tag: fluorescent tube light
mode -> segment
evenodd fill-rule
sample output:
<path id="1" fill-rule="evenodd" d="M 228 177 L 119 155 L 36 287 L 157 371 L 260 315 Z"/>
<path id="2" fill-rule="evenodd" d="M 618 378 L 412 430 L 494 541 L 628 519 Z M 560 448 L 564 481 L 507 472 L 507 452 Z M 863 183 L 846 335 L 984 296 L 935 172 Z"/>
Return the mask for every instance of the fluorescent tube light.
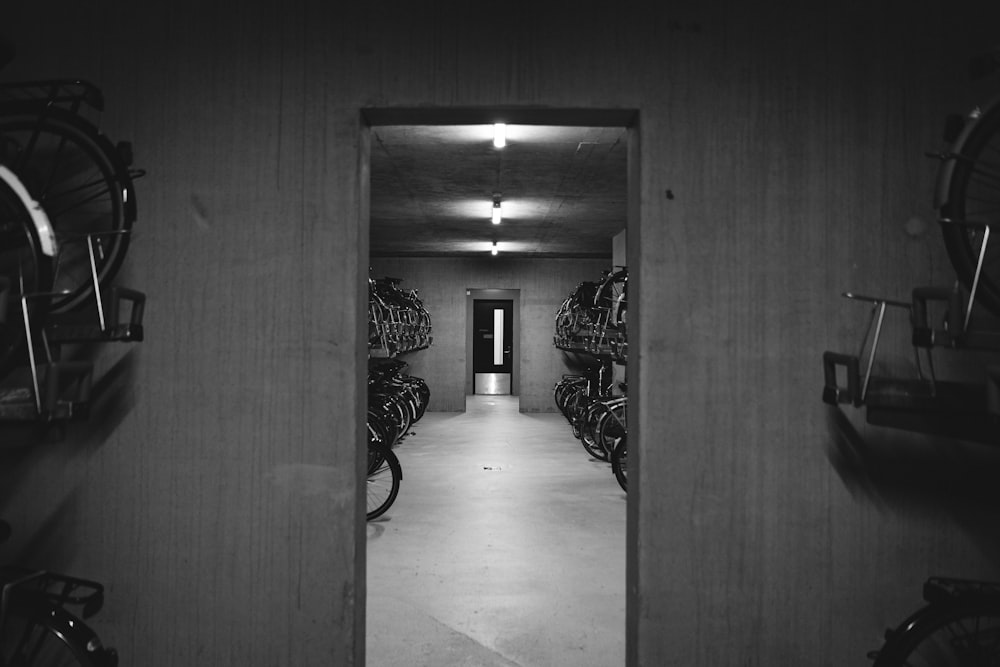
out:
<path id="1" fill-rule="evenodd" d="M 503 148 L 506 144 L 506 124 L 502 123 L 496 123 L 494 126 L 494 134 L 493 145 L 497 148 Z"/>

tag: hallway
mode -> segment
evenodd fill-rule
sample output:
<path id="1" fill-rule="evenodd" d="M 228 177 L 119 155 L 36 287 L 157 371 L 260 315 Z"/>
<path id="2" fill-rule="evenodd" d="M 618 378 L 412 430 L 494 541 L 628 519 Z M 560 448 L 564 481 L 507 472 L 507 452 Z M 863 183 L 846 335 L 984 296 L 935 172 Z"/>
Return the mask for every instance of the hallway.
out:
<path id="1" fill-rule="evenodd" d="M 591 460 L 559 413 L 519 414 L 517 396 L 469 396 L 466 413 L 427 413 L 396 450 L 404 472 L 398 499 L 384 516 L 367 524 L 367 667 L 611 667 L 625 663 L 625 497 L 607 464 Z"/>

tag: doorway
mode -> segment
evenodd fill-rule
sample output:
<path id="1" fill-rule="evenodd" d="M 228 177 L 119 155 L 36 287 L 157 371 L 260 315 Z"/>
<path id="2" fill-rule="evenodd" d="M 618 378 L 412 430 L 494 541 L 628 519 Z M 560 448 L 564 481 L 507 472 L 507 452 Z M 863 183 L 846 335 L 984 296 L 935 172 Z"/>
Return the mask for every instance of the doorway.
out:
<path id="1" fill-rule="evenodd" d="M 512 365 L 512 329 L 513 309 L 511 300 L 484 300 L 476 299 L 473 304 L 473 321 L 472 325 L 473 341 L 473 382 L 474 394 L 491 395 L 511 395 Z"/>
<path id="2" fill-rule="evenodd" d="M 635 229 L 638 215 L 638 152 L 637 115 L 634 110 L 569 111 L 554 109 L 506 109 L 506 118 L 509 123 L 522 123 L 530 125 L 577 125 L 627 128 L 628 160 L 628 227 Z M 373 126 L 414 125 L 449 125 L 490 123 L 495 115 L 494 110 L 484 109 L 372 109 L 363 111 L 366 135 L 362 142 L 364 152 L 362 157 L 363 189 L 368 187 L 367 174 L 372 133 L 368 129 Z M 503 290 L 479 290 L 467 289 L 465 359 L 461 360 L 462 348 L 448 348 L 451 354 L 440 362 L 447 365 L 456 363 L 465 365 L 466 396 L 478 393 L 475 380 L 477 374 L 474 354 L 475 302 L 503 301 L 506 297 L 495 293 Z M 517 395 L 519 391 L 518 331 L 517 322 L 520 310 L 518 294 L 508 315 L 501 305 L 503 323 L 510 321 L 514 328 L 509 334 L 504 329 L 503 338 L 504 343 L 510 335 L 510 393 Z M 627 498 L 627 516 L 623 522 L 626 528 L 625 542 L 627 546 L 629 572 L 626 578 L 635 583 L 635 570 L 638 516 L 637 497 L 633 494 Z M 519 468 L 492 460 L 475 461 L 475 472 L 483 471 L 484 481 L 495 484 Z M 411 245 L 413 252 L 400 251 L 382 256 L 406 257 L 439 256 L 441 243 L 434 243 L 418 252 L 412 235 L 404 232 L 394 235 Z M 629 615 L 634 619 L 637 598 L 634 586 L 624 586 Z M 369 225 L 368 192 L 363 192 L 362 232 L 367 234 Z M 481 240 L 468 242 L 469 251 L 485 256 L 488 251 L 488 242 Z M 534 390 L 535 386 L 530 363 L 526 366 L 524 384 L 526 391 Z M 526 326 L 530 326 L 535 309 L 529 295 L 525 308 Z M 637 260 L 637 234 L 629 234 L 630 254 Z M 489 323 L 478 328 L 497 332 L 496 320 L 486 316 Z M 486 285 L 493 282 L 497 274 L 483 273 Z M 632 637 L 634 620 L 627 619 L 628 637 Z M 502 259 L 508 251 L 501 237 L 500 248 Z M 495 318 L 496 305 L 483 307 Z M 633 283 L 632 297 L 638 297 L 638 283 Z M 480 373 L 503 372 L 494 368 L 499 364 L 493 364 L 488 370 Z M 491 349 L 491 356 L 498 350 L 504 354 L 504 345 Z M 525 336 L 528 345 L 534 339 L 529 331 Z M 636 322 L 637 309 L 633 308 L 631 323 Z M 474 432 L 479 437 L 490 429 L 480 429 Z M 492 338 L 482 338 L 496 344 L 496 333 Z M 436 329 L 436 336 L 442 335 L 443 326 Z M 362 544 L 361 559 L 368 548 Z M 532 351 L 530 346 L 524 355 L 529 358 Z M 639 444 L 639 434 L 636 429 L 635 444 Z M 634 261 L 632 270 L 637 272 L 638 266 Z M 473 557 L 465 562 L 477 562 Z M 637 375 L 630 373 L 634 382 Z M 473 214 L 478 216 L 478 207 Z M 545 316 L 551 315 L 547 309 Z M 549 255 L 558 258 L 559 254 Z"/>
<path id="3" fill-rule="evenodd" d="M 518 395 L 520 379 L 520 289 L 466 289 L 466 395 Z"/>

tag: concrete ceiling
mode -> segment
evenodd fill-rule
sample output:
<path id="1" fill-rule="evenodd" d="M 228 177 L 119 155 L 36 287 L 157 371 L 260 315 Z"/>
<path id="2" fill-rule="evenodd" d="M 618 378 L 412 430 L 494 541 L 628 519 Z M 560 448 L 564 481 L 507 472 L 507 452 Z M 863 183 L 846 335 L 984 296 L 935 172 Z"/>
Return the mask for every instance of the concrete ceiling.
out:
<path id="1" fill-rule="evenodd" d="M 495 240 L 503 257 L 611 257 L 613 236 L 626 228 L 627 136 L 626 127 L 508 124 L 506 147 L 494 148 L 491 124 L 456 124 L 452 125 L 381 125 L 371 127 L 371 155 L 370 254 L 374 257 L 401 256 L 487 256 Z M 490 224 L 493 195 L 500 194 L 503 219 L 499 225 Z"/>

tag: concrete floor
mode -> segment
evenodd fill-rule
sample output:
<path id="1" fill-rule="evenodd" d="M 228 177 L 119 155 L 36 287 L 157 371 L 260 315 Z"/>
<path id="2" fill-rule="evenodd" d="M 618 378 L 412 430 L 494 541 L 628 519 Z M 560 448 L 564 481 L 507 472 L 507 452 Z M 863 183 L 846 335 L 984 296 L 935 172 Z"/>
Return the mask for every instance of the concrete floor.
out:
<path id="1" fill-rule="evenodd" d="M 625 497 L 607 464 L 592 460 L 574 437 L 561 414 L 519 414 L 517 396 L 476 396 L 468 398 L 466 413 L 427 413 L 396 451 L 404 472 L 398 499 L 384 516 L 367 524 L 367 667 L 613 667 L 625 664 Z"/>

